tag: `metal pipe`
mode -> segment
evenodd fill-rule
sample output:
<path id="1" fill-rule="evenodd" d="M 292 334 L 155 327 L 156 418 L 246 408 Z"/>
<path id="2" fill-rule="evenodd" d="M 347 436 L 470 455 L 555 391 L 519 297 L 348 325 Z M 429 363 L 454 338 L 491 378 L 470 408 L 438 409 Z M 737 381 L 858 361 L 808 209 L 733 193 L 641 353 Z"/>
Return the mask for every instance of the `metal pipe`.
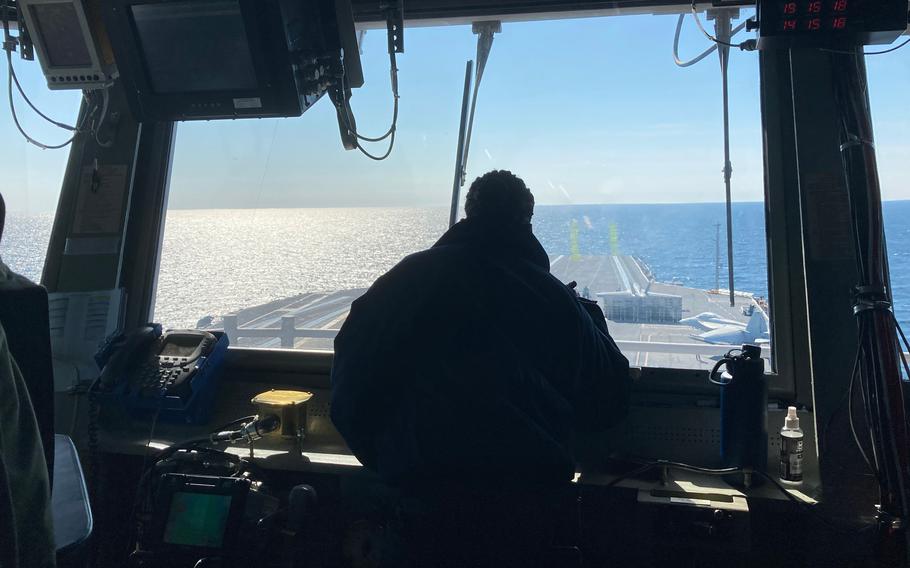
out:
<path id="1" fill-rule="evenodd" d="M 474 23 L 472 29 L 478 37 L 476 58 L 477 62 L 474 80 L 472 98 L 467 126 L 467 131 L 464 143 L 464 150 L 462 160 L 462 170 L 466 173 L 473 128 L 474 118 L 479 90 L 485 68 L 491 49 L 495 33 L 501 32 L 501 23 L 497 21 Z M 464 185 L 464 177 L 462 177 L 460 185 Z"/>
<path id="2" fill-rule="evenodd" d="M 719 41 L 724 43 L 718 44 L 718 49 L 722 78 L 723 118 L 724 138 L 724 167 L 723 171 L 725 187 L 726 211 L 727 246 L 729 302 L 731 307 L 735 306 L 735 298 L 733 250 L 732 209 L 732 195 L 731 188 L 732 166 L 730 159 L 729 104 L 728 81 L 729 53 L 730 48 L 728 44 L 732 35 L 731 30 L 731 15 L 726 12 L 716 14 L 715 24 L 716 36 Z"/>
<path id="3" fill-rule="evenodd" d="M 458 211 L 460 189 L 465 175 L 463 163 L 467 122 L 472 81 L 473 61 L 469 60 L 466 65 L 463 96 L 461 118 L 455 164 L 455 171 L 452 196 L 449 219 L 449 228 L 455 225 Z"/>

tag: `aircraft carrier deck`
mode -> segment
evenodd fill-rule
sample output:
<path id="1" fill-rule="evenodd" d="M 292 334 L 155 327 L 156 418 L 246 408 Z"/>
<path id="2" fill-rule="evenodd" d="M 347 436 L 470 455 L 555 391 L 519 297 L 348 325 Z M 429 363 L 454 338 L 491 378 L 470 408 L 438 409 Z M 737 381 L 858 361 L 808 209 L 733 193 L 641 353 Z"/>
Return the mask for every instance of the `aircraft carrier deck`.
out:
<path id="1" fill-rule="evenodd" d="M 655 281 L 644 262 L 629 256 L 551 256 L 551 272 L 563 282 L 576 281 L 578 293 L 598 300 L 602 308 L 609 302 L 606 310 L 611 333 L 633 365 L 702 369 L 711 367 L 718 356 L 739 345 L 735 342 L 711 344 L 694 337 L 705 331 L 678 321 L 707 312 L 746 327 L 752 310 L 758 310 L 768 324 L 763 302 L 747 293 L 737 292 L 735 308 L 730 306 L 727 291 L 708 291 Z M 248 347 L 292 348 L 314 350 L 331 350 L 333 338 L 347 316 L 351 303 L 367 289 L 350 289 L 323 293 L 306 293 L 238 311 L 213 322 L 209 327 L 226 329 L 233 345 Z M 647 307 L 652 301 L 661 304 L 657 311 L 639 311 L 635 306 Z"/>

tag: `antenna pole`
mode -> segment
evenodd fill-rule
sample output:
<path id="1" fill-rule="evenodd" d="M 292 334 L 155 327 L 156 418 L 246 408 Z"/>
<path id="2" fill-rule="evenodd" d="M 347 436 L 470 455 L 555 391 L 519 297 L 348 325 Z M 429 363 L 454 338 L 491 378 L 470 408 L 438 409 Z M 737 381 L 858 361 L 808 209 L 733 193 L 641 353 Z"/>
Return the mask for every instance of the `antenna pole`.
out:
<path id="1" fill-rule="evenodd" d="M 731 178 L 732 174 L 732 165 L 730 158 L 729 106 L 728 85 L 729 44 L 732 36 L 732 19 L 739 16 L 739 9 L 720 9 L 718 10 L 709 10 L 707 18 L 715 20 L 715 34 L 718 40 L 723 43 L 718 45 L 718 53 L 720 62 L 722 79 L 723 115 L 724 137 L 724 167 L 723 171 L 725 184 L 726 204 L 727 245 L 729 300 L 731 307 L 735 306 L 733 250 L 732 211 Z"/>
<path id="2" fill-rule="evenodd" d="M 473 61 L 469 60 L 466 64 L 463 97 L 457 150 L 456 155 L 455 172 L 453 185 L 453 189 L 448 226 L 451 228 L 456 223 L 459 206 L 460 189 L 464 182 L 465 173 L 463 160 L 469 107 L 469 101 L 472 81 Z"/>
<path id="3" fill-rule="evenodd" d="M 721 256 L 720 249 L 720 223 L 715 223 L 714 225 L 716 230 L 715 243 L 715 290 L 720 290 L 720 270 Z"/>

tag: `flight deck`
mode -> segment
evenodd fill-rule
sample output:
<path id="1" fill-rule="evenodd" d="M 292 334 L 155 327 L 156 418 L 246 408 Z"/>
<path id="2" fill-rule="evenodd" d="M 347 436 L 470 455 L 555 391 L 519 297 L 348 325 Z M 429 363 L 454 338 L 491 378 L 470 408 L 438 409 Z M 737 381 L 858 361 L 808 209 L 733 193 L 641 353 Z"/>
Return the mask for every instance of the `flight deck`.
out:
<path id="1" fill-rule="evenodd" d="M 731 306 L 728 292 L 724 290 L 709 291 L 656 281 L 647 265 L 638 258 L 624 255 L 596 256 L 550 255 L 551 273 L 563 282 L 575 281 L 578 294 L 597 300 L 606 313 L 610 332 L 633 366 L 653 366 L 698 369 L 711 367 L 719 356 L 745 342 L 767 343 L 768 322 L 763 299 L 744 292 L 734 293 L 735 306 Z M 207 327 L 226 330 L 234 346 L 266 348 L 289 348 L 309 350 L 332 350 L 332 342 L 350 310 L 350 304 L 365 292 L 365 287 L 331 292 L 310 292 L 244 309 L 211 321 Z M 698 337 L 713 333 L 709 338 Z"/>

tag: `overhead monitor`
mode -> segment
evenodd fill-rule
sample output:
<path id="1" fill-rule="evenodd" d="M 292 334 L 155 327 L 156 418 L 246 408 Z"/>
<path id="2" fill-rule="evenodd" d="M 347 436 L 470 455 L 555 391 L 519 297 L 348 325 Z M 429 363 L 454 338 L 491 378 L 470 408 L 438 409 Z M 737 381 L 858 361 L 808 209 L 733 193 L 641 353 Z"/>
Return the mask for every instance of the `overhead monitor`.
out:
<path id="1" fill-rule="evenodd" d="M 49 89 L 87 89 L 98 88 L 108 83 L 114 75 L 112 61 L 102 58 L 98 40 L 91 24 L 94 19 L 93 14 L 86 11 L 87 5 L 81 0 L 20 0 L 20 9 L 36 48 Z"/>
<path id="2" fill-rule="evenodd" d="M 258 85 L 251 47 L 238 0 L 226 0 L 202 4 L 195 2 L 183 2 L 167 4 L 145 4 L 130 6 L 130 13 L 136 32 L 152 92 L 160 94 L 232 90 L 255 90 Z"/>
<path id="3" fill-rule="evenodd" d="M 319 88 L 301 89 L 301 74 L 294 70 L 298 52 L 303 47 L 314 57 L 331 57 L 331 42 L 324 41 L 325 37 L 338 37 L 337 20 L 319 16 L 329 12 L 318 5 L 328 3 L 334 12 L 335 3 L 345 1 L 350 12 L 350 0 L 108 0 L 106 19 L 114 51 L 131 108 L 139 120 L 179 120 L 297 116 L 323 92 Z M 305 20 L 304 39 L 297 38 L 288 18 L 289 9 L 295 18 Z M 312 9 L 302 11 L 297 7 L 311 5 Z"/>
<path id="4" fill-rule="evenodd" d="M 770 48 L 819 47 L 844 48 L 866 44 L 889 44 L 908 29 L 908 0 L 758 0 L 757 13 L 759 24 L 759 48 Z"/>

